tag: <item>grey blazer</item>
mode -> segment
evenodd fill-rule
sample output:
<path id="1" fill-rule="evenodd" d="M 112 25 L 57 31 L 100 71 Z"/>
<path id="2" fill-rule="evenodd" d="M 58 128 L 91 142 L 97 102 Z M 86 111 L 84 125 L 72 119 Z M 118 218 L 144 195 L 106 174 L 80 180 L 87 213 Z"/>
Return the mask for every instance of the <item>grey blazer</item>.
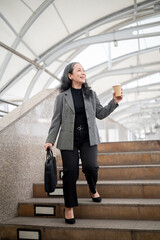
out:
<path id="1" fill-rule="evenodd" d="M 69 89 L 61 93 L 57 96 L 55 101 L 53 118 L 52 119 L 51 124 L 46 142 L 54 144 L 56 140 L 58 134 L 59 132 L 59 135 L 56 147 L 61 150 L 73 150 L 74 144 L 74 131 L 75 111 L 71 90 L 69 87 Z M 89 136 L 90 146 L 96 145 L 100 143 L 100 140 L 95 118 L 102 119 L 108 116 L 108 115 L 119 105 L 114 102 L 113 98 L 109 103 L 109 104 L 104 107 L 101 105 L 97 97 L 96 92 L 92 91 L 92 95 L 88 98 L 83 94 L 87 120 L 89 132 Z"/>

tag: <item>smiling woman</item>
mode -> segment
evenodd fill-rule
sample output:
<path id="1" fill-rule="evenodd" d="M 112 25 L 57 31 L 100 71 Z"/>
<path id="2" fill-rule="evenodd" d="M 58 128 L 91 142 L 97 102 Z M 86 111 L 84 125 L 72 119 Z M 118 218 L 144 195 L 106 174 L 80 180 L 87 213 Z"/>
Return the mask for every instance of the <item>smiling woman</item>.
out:
<path id="1" fill-rule="evenodd" d="M 117 98 L 113 92 L 113 99 L 104 108 L 100 103 L 95 92 L 86 84 L 86 74 L 81 64 L 76 62 L 68 64 L 64 70 L 62 77 L 62 83 L 60 89 L 60 93 L 57 97 L 55 103 L 54 113 L 45 146 L 45 151 L 49 147 L 51 151 L 56 139 L 60 128 L 60 131 L 57 146 L 61 151 L 63 166 L 63 185 L 65 205 L 65 222 L 71 224 L 75 223 L 73 207 L 78 206 L 76 187 L 76 183 L 79 175 L 79 151 L 81 156 L 82 166 L 82 170 L 85 175 L 88 184 L 91 197 L 94 202 L 101 202 L 101 198 L 96 188 L 98 176 L 97 150 L 97 146 L 100 142 L 100 140 L 96 123 L 95 118 L 102 119 L 106 118 L 109 115 L 118 107 L 118 102 L 122 100 L 122 96 Z"/>
<path id="2" fill-rule="evenodd" d="M 84 69 L 80 63 L 76 62 L 71 62 L 73 63 L 68 64 L 64 70 L 61 80 L 60 92 L 62 92 L 68 89 L 72 86 L 74 88 L 83 88 L 84 94 L 86 97 L 90 95 L 90 88 L 87 83 L 86 80 L 86 74 L 84 70 Z"/>
<path id="3" fill-rule="evenodd" d="M 73 88 L 77 88 L 78 89 L 82 87 L 82 83 L 83 84 L 85 83 L 86 75 L 84 69 L 81 65 L 81 64 L 78 63 L 74 65 L 74 67 L 73 72 L 68 74 L 69 79 L 72 81 L 72 86 Z"/>

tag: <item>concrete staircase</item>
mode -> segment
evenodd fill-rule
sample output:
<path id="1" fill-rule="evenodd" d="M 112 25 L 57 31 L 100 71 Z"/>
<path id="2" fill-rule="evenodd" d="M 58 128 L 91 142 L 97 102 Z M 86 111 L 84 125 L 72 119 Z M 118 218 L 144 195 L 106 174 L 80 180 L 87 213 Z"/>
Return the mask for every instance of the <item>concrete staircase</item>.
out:
<path id="1" fill-rule="evenodd" d="M 101 203 L 93 203 L 89 195 L 88 187 L 80 167 L 80 173 L 79 180 L 77 184 L 77 189 L 79 200 L 79 206 L 75 208 L 76 225 L 69 225 L 64 223 L 64 205 L 62 183 L 61 178 L 63 174 L 60 156 L 57 160 L 58 168 L 58 185 L 54 193 L 49 196 L 46 195 L 43 183 L 35 183 L 33 186 L 33 198 L 18 203 L 18 216 L 0 225 L 0 240 L 13 239 L 37 239 L 50 240 L 54 239 L 67 240 L 73 239 L 80 240 L 134 240 L 160 240 L 160 141 L 139 141 L 137 142 L 128 142 L 106 143 L 100 144 L 98 148 L 98 161 L 100 166 L 99 173 L 99 179 L 97 188 L 103 199 Z"/>

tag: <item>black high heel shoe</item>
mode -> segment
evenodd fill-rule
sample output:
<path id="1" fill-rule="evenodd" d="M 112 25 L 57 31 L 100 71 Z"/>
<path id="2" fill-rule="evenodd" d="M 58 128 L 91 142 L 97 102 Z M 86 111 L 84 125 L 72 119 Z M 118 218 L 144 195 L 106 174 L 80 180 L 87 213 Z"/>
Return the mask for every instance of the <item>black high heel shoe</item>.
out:
<path id="1" fill-rule="evenodd" d="M 95 202 L 101 202 L 102 200 L 102 198 L 100 196 L 98 197 L 93 198 L 91 192 L 89 192 L 91 197 L 94 203 Z"/>
<path id="2" fill-rule="evenodd" d="M 65 217 L 65 222 L 68 224 L 75 224 L 76 220 L 75 222 L 75 218 L 67 219 Z M 65 208 L 64 210 L 64 216 L 65 214 Z"/>
<path id="3" fill-rule="evenodd" d="M 70 219 L 66 219 L 65 217 L 65 222 L 68 224 L 75 224 L 76 220 L 75 222 L 75 218 Z"/>

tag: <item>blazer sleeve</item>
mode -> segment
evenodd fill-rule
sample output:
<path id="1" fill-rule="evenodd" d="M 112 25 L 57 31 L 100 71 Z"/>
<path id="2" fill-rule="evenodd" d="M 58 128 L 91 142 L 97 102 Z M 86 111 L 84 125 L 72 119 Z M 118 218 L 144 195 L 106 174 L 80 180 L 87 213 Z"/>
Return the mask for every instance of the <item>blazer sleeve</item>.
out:
<path id="1" fill-rule="evenodd" d="M 62 96 L 59 94 L 56 98 L 55 100 L 54 109 L 53 115 L 50 128 L 48 134 L 48 136 L 46 140 L 46 143 L 50 143 L 54 144 L 56 140 L 61 124 L 62 120 Z"/>
<path id="2" fill-rule="evenodd" d="M 96 117 L 99 119 L 103 119 L 105 118 L 113 112 L 119 105 L 115 103 L 114 99 L 113 99 L 108 103 L 109 104 L 103 107 L 100 102 L 97 96 L 96 92 L 93 93 L 95 93 L 96 107 Z"/>

